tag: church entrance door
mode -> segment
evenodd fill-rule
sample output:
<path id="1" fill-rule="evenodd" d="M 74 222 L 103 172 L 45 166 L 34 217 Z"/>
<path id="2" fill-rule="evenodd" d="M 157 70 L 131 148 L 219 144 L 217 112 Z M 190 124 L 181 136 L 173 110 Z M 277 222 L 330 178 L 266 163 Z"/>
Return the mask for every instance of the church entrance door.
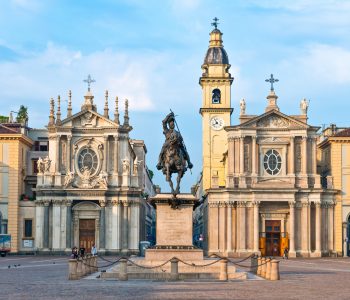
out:
<path id="1" fill-rule="evenodd" d="M 280 256 L 280 246 L 281 226 L 281 221 L 279 220 L 266 220 L 265 222 L 266 242 L 266 256 Z"/>
<path id="2" fill-rule="evenodd" d="M 95 219 L 80 219 L 79 222 L 79 246 L 85 248 L 85 253 L 90 253 L 91 251 L 92 244 L 96 243 L 95 242 Z"/>

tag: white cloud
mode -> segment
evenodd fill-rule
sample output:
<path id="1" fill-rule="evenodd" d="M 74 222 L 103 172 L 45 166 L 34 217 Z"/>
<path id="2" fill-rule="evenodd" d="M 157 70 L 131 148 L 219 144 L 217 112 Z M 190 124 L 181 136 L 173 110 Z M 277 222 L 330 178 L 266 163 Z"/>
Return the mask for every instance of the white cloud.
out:
<path id="1" fill-rule="evenodd" d="M 322 44 L 309 45 L 304 51 L 301 51 L 301 55 L 293 58 L 287 61 L 282 61 L 280 69 L 288 70 L 288 74 L 292 74 L 300 79 L 300 77 L 307 77 L 309 82 L 313 82 L 318 85 L 326 86 L 331 86 L 349 84 L 350 82 L 350 51 L 340 47 Z"/>
<path id="2" fill-rule="evenodd" d="M 16 110 L 20 104 L 26 104 L 29 108 L 30 115 L 40 116 L 42 119 L 30 118 L 32 126 L 43 126 L 46 122 L 42 117 L 47 115 L 49 99 L 60 94 L 63 100 L 67 99 L 67 90 L 72 89 L 73 109 L 77 112 L 83 102 L 83 97 L 86 90 L 86 85 L 83 80 L 89 73 L 97 81 L 91 86 L 99 112 L 103 110 L 104 96 L 104 90 L 109 89 L 109 95 L 110 111 L 114 110 L 114 100 L 117 95 L 122 105 L 125 98 L 129 99 L 130 109 L 142 111 L 159 110 L 167 111 L 170 103 L 179 98 L 179 103 L 185 103 L 189 100 L 180 95 L 188 95 L 192 98 L 192 87 L 186 87 L 185 82 L 189 77 L 182 71 L 190 69 L 184 65 L 193 63 L 188 61 L 177 63 L 174 57 L 157 52 L 144 51 L 137 53 L 130 51 L 119 52 L 114 50 L 108 49 L 87 54 L 56 45 L 50 42 L 42 52 L 36 53 L 29 53 L 17 60 L 0 62 L 0 81 L 2 85 L 0 92 L 0 109 L 4 114 L 11 110 Z M 62 102 L 62 109 L 64 112 L 66 103 Z M 177 78 L 176 82 L 172 78 Z"/>

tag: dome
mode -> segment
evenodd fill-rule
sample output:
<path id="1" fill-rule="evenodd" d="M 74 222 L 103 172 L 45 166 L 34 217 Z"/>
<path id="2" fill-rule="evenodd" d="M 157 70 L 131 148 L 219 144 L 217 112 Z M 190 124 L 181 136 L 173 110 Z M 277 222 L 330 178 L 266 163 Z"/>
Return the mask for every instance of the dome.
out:
<path id="1" fill-rule="evenodd" d="M 229 64 L 229 61 L 228 56 L 224 48 L 222 47 L 211 47 L 209 48 L 208 49 L 204 60 L 204 64 Z"/>

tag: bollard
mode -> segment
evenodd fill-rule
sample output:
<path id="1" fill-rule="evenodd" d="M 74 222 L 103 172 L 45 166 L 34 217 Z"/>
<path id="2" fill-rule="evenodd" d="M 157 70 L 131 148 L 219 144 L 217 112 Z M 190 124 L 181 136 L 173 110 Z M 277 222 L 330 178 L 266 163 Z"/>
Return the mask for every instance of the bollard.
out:
<path id="1" fill-rule="evenodd" d="M 82 277 L 84 277 L 87 273 L 86 258 L 87 257 L 83 257 L 81 260 L 82 268 Z"/>
<path id="2" fill-rule="evenodd" d="M 127 259 L 123 258 L 121 259 L 120 260 L 120 267 L 119 280 L 122 281 L 126 281 L 128 280 L 127 267 Z"/>
<path id="3" fill-rule="evenodd" d="M 262 266 L 261 267 L 262 259 L 263 258 L 259 257 L 257 259 L 258 268 L 257 266 L 257 275 L 261 276 L 261 272 Z"/>
<path id="4" fill-rule="evenodd" d="M 280 280 L 279 267 L 279 261 L 274 259 L 271 262 L 271 273 L 270 280 L 274 281 L 276 280 Z"/>
<path id="5" fill-rule="evenodd" d="M 77 260 L 75 259 L 70 259 L 69 262 L 69 274 L 68 279 L 70 280 L 74 280 L 78 279 L 77 274 Z"/>
<path id="6" fill-rule="evenodd" d="M 220 265 L 220 273 L 219 280 L 222 281 L 226 281 L 228 280 L 227 265 L 228 261 L 226 259 L 222 259 L 224 260 L 221 260 Z"/>
<path id="7" fill-rule="evenodd" d="M 92 273 L 98 272 L 97 271 L 97 256 L 93 256 L 92 259 Z"/>
<path id="8" fill-rule="evenodd" d="M 255 274 L 257 274 L 257 261 L 258 257 L 255 255 L 251 257 L 251 272 Z"/>
<path id="9" fill-rule="evenodd" d="M 79 259 L 76 259 L 77 263 L 77 279 L 80 279 L 82 276 L 82 261 L 81 263 L 82 259 L 81 258 L 77 258 Z"/>
<path id="10" fill-rule="evenodd" d="M 261 260 L 261 272 L 260 276 L 264 278 L 265 278 L 266 274 L 266 259 L 264 256 Z"/>
<path id="11" fill-rule="evenodd" d="M 170 262 L 171 262 L 171 270 L 170 279 L 174 281 L 179 280 L 178 265 L 178 260 L 175 256 L 174 258 L 172 258 Z"/>
<path id="12" fill-rule="evenodd" d="M 265 278 L 268 280 L 270 280 L 271 276 L 271 258 L 266 258 L 266 271 Z"/>

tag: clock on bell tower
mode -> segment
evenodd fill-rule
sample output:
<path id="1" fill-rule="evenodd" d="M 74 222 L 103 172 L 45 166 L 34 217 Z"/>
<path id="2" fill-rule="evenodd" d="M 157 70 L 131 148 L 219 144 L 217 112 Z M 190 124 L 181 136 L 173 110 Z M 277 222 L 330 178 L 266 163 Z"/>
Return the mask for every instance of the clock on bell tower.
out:
<path id="1" fill-rule="evenodd" d="M 233 78 L 229 72 L 230 65 L 226 51 L 223 47 L 221 31 L 217 27 L 219 19 L 215 18 L 212 24 L 214 28 L 210 34 L 209 46 L 202 67 L 202 75 L 199 82 L 202 88 L 202 107 L 200 111 L 202 118 L 203 168 L 203 186 L 204 190 L 221 186 L 225 186 L 225 167 L 222 161 L 223 155 L 227 150 L 227 134 L 223 127 L 230 125 L 230 117 L 233 110 L 231 107 L 231 86 Z"/>

